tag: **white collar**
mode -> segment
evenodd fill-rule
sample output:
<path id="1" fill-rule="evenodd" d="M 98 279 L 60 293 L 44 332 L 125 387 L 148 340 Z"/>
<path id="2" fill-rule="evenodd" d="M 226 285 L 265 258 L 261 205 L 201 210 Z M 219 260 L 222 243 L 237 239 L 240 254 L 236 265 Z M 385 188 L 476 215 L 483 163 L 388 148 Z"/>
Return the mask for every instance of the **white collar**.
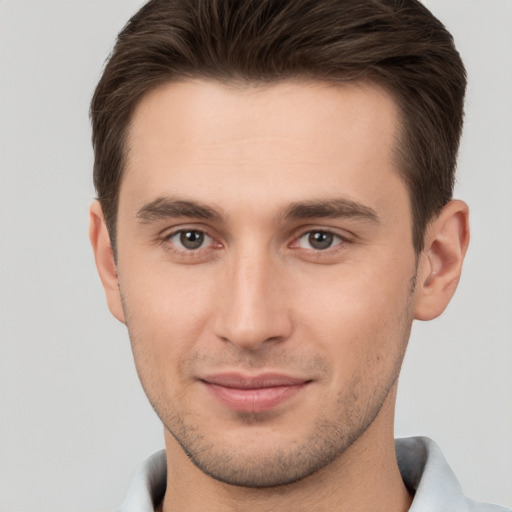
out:
<path id="1" fill-rule="evenodd" d="M 415 495 L 409 512 L 511 512 L 510 509 L 473 501 L 465 497 L 458 481 L 435 442 L 426 437 L 399 438 L 395 442 L 398 464 L 405 484 Z M 166 484 L 167 474 L 165 450 L 161 450 L 147 459 L 132 480 L 129 490 L 123 503 L 115 512 L 153 512 L 164 496 Z"/>

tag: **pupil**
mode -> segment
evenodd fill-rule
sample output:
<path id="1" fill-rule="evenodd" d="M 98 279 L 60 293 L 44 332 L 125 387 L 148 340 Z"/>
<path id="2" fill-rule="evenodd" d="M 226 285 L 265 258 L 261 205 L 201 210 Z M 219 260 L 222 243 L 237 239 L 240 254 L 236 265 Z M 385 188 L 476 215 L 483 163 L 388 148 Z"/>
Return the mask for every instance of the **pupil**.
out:
<path id="1" fill-rule="evenodd" d="M 309 236 L 309 242 L 311 246 L 315 249 L 325 249 L 329 248 L 332 244 L 333 240 L 333 236 L 331 233 L 323 232 L 312 232 Z"/>
<path id="2" fill-rule="evenodd" d="M 193 231 L 185 231 L 181 233 L 180 237 L 180 241 L 183 246 L 188 249 L 195 249 L 199 248 L 202 244 L 204 240 L 204 234 L 199 231 L 191 230 Z"/>

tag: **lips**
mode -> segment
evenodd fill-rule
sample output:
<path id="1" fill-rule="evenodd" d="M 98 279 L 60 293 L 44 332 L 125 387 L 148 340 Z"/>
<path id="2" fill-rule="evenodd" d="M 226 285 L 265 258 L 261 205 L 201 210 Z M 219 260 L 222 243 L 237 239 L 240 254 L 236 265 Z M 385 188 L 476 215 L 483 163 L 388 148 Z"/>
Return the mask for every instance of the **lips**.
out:
<path id="1" fill-rule="evenodd" d="M 208 376 L 201 380 L 205 385 L 210 393 L 225 406 L 235 411 L 257 413 L 271 410 L 290 399 L 304 389 L 310 381 L 281 374 L 263 374 L 255 376 L 249 376 L 236 373 L 226 373 Z"/>

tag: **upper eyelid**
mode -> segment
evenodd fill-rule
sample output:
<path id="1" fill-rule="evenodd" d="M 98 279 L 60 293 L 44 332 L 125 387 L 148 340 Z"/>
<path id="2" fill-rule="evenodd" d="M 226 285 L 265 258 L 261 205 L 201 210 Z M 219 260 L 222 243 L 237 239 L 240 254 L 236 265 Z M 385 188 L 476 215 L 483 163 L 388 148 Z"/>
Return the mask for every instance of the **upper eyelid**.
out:
<path id="1" fill-rule="evenodd" d="M 331 234 L 340 237 L 342 240 L 347 241 L 357 238 L 357 235 L 345 229 L 338 228 L 330 226 L 302 226 L 301 228 L 297 228 L 292 236 L 294 240 L 296 240 L 309 233 L 314 232 L 323 232 Z"/>
<path id="2" fill-rule="evenodd" d="M 169 232 L 163 235 L 163 237 L 164 241 L 172 238 L 181 233 L 189 231 L 196 231 L 201 233 L 212 240 L 215 240 L 215 237 L 213 236 L 207 231 L 206 230 L 193 227 L 184 227 L 186 228 L 181 228 L 169 231 Z"/>
<path id="3" fill-rule="evenodd" d="M 321 229 L 316 229 L 306 231 L 301 235 L 297 237 L 296 236 L 290 245 L 298 244 L 300 240 L 309 234 L 317 232 L 327 233 L 335 237 L 339 238 L 340 241 L 325 249 L 318 249 L 310 248 L 312 249 L 302 248 L 306 250 L 318 252 L 326 252 L 336 248 L 340 245 L 344 245 L 344 244 L 349 242 L 348 238 L 342 235 L 332 231 Z"/>
<path id="4" fill-rule="evenodd" d="M 337 237 L 343 240 L 349 237 L 345 237 L 344 235 L 337 232 L 333 230 L 325 229 L 311 229 L 304 231 L 302 234 L 297 237 L 298 239 L 303 237 L 311 233 L 324 233 L 332 235 Z"/>
<path id="5" fill-rule="evenodd" d="M 192 231 L 198 231 L 203 233 L 213 238 L 217 237 L 212 233 L 213 229 L 198 223 L 191 222 L 189 223 L 183 223 L 173 226 L 168 226 L 158 232 L 158 237 L 168 238 L 178 233 L 189 230 Z"/>
<path id="6" fill-rule="evenodd" d="M 166 237 L 164 238 L 170 238 L 175 236 L 180 233 L 191 231 L 194 231 L 199 232 L 210 238 L 213 238 L 206 230 L 194 228 L 179 228 L 181 229 L 172 230 L 164 236 Z"/>

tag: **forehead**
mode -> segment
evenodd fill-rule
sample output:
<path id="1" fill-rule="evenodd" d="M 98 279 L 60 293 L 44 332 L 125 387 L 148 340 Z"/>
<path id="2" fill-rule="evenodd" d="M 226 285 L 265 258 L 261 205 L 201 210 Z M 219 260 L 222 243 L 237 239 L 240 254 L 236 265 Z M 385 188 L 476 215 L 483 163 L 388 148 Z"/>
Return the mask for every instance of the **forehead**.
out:
<path id="1" fill-rule="evenodd" d="M 365 190 L 371 195 L 379 190 L 387 181 L 399 179 L 394 156 L 398 126 L 398 109 L 392 97 L 381 88 L 361 83 L 334 85 L 319 82 L 287 81 L 259 86 L 231 85 L 199 80 L 165 84 L 147 94 L 136 107 L 129 130 L 126 174 L 121 187 L 120 204 L 127 194 L 134 201 L 146 201 L 160 196 L 193 193 L 201 200 L 222 202 L 233 199 L 233 189 L 242 197 L 245 189 L 265 205 L 270 195 L 277 196 L 283 201 L 300 201 L 314 195 L 321 196 L 336 190 L 353 199 Z"/>
<path id="2" fill-rule="evenodd" d="M 311 136 L 311 131 L 317 131 L 318 138 L 329 144 L 330 139 L 323 136 L 332 128 L 343 126 L 338 136 L 357 135 L 362 130 L 369 132 L 370 125 L 386 132 L 391 140 L 395 136 L 398 110 L 397 105 L 389 93 L 379 86 L 364 82 L 331 83 L 300 80 L 288 80 L 262 85 L 252 84 L 224 83 L 202 80 L 188 80 L 163 84 L 146 94 L 138 103 L 129 127 L 129 139 L 132 143 L 149 132 L 160 130 L 169 136 L 167 142 L 178 147 L 182 141 L 190 142 L 190 135 L 204 136 L 202 141 L 197 137 L 194 142 L 216 142 L 226 137 L 240 139 L 244 137 L 282 135 L 299 139 L 304 135 Z M 202 132 L 198 132 L 199 125 L 205 128 Z"/>

